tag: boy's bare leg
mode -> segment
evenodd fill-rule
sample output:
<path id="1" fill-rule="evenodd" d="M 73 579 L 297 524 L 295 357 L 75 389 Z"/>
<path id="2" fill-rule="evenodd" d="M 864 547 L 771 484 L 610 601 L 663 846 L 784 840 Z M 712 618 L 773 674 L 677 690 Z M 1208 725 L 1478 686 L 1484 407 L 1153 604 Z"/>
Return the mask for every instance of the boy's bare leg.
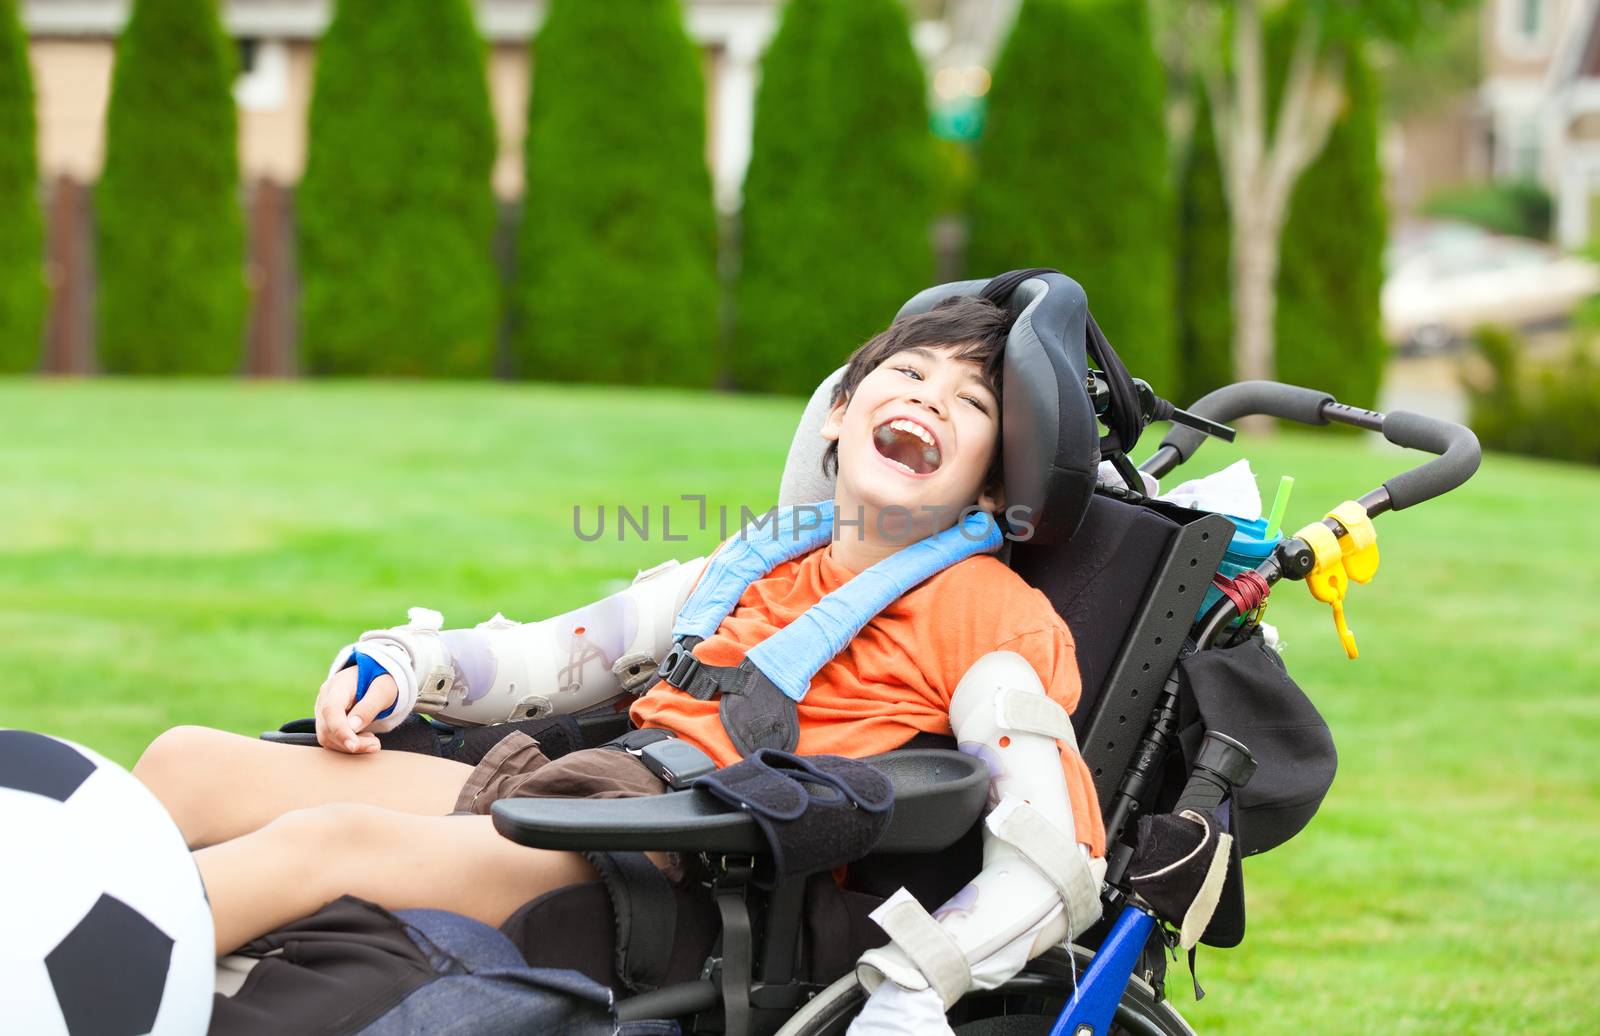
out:
<path id="1" fill-rule="evenodd" d="M 362 803 L 398 811 L 441 817 L 450 812 L 472 767 L 458 762 L 406 752 L 379 752 L 355 755 L 318 748 L 278 744 L 200 727 L 177 727 L 159 736 L 141 757 L 133 772 L 152 790 L 170 812 L 191 847 L 213 845 L 256 830 L 289 811 L 335 802 Z"/>
<path id="2" fill-rule="evenodd" d="M 339 804 L 294 811 L 247 835 L 194 853 L 214 912 L 217 952 L 224 954 L 347 893 L 395 910 L 413 908 L 449 909 L 497 926 L 525 902 L 555 888 L 596 878 L 593 869 L 576 853 L 525 848 L 497 835 L 488 816 L 417 816 L 369 806 Z"/>

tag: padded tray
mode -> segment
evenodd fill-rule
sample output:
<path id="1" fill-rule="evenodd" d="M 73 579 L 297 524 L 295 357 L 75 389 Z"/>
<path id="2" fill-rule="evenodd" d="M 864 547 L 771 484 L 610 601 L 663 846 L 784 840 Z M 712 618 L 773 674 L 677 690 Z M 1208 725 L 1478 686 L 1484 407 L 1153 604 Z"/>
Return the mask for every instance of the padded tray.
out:
<path id="1" fill-rule="evenodd" d="M 523 845 L 547 849 L 697 851 L 759 854 L 767 843 L 755 821 L 746 812 L 693 788 L 658 796 L 618 799 L 514 799 L 497 801 L 491 808 L 495 827 L 504 836 Z M 986 766 L 977 758 L 952 751 L 916 749 L 888 753 L 866 759 L 890 778 L 896 795 L 892 820 L 873 852 L 930 852 L 955 844 L 977 821 L 988 798 L 989 778 Z"/>

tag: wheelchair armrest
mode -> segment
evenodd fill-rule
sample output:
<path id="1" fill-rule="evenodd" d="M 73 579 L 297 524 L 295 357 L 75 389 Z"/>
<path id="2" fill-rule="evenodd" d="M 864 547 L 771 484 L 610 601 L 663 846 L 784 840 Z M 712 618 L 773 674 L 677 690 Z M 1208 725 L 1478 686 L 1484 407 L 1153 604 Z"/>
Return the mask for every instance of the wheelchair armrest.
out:
<path id="1" fill-rule="evenodd" d="M 768 843 L 750 814 L 694 788 L 658 796 L 617 799 L 567 799 L 533 798 L 501 800 L 492 806 L 495 829 L 518 844 L 547 849 L 624 851 L 638 850 L 741 853 L 764 853 Z M 892 819 L 873 852 L 928 852 L 947 848 L 961 838 L 978 819 L 988 799 L 989 773 L 981 760 L 952 750 L 916 750 L 892 752 L 865 760 L 888 775 L 896 793 Z"/>

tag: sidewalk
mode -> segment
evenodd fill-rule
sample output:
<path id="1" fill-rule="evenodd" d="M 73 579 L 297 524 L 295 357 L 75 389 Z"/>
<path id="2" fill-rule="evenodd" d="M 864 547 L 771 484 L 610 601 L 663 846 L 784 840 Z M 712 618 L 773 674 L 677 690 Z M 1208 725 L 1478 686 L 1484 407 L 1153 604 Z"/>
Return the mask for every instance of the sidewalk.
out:
<path id="1" fill-rule="evenodd" d="M 1454 355 L 1393 359 L 1386 371 L 1379 404 L 1381 411 L 1405 410 L 1456 422 L 1465 422 L 1467 411 L 1466 395 L 1460 383 L 1459 369 L 1462 358 Z"/>

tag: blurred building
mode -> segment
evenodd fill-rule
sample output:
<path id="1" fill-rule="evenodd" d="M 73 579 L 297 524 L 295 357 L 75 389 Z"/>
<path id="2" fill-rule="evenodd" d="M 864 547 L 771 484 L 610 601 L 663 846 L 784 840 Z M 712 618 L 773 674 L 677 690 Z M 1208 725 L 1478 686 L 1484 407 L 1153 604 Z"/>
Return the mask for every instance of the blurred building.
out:
<path id="1" fill-rule="evenodd" d="M 1581 246 L 1600 233 L 1600 4 L 1595 0 L 1487 0 L 1483 8 L 1482 43 L 1484 78 L 1478 93 L 1482 114 L 1480 147 L 1491 178 L 1500 181 L 1533 180 L 1542 184 L 1554 197 L 1556 240 L 1569 247 Z"/>
<path id="2" fill-rule="evenodd" d="M 306 116 L 312 90 L 316 45 L 332 14 L 333 0 L 221 0 L 225 28 L 238 42 L 241 74 L 234 88 L 239 107 L 241 173 L 247 184 L 263 180 L 285 185 L 297 183 L 305 160 Z M 131 0 L 24 0 L 20 10 L 29 37 L 37 100 L 40 169 L 45 179 L 97 180 L 103 153 L 103 127 L 116 39 L 131 7 Z M 719 205 L 726 211 L 735 209 L 749 151 L 759 59 L 777 24 L 781 0 L 682 0 L 688 32 L 702 49 L 707 91 L 708 159 Z M 499 137 L 499 154 L 493 175 L 496 192 L 509 199 L 520 194 L 523 141 L 532 64 L 529 44 L 545 12 L 546 0 L 475 0 L 479 29 L 489 42 L 488 77 Z M 944 67 L 969 68 L 988 60 L 1021 0 L 914 0 L 915 42 L 930 64 L 930 83 Z"/>

